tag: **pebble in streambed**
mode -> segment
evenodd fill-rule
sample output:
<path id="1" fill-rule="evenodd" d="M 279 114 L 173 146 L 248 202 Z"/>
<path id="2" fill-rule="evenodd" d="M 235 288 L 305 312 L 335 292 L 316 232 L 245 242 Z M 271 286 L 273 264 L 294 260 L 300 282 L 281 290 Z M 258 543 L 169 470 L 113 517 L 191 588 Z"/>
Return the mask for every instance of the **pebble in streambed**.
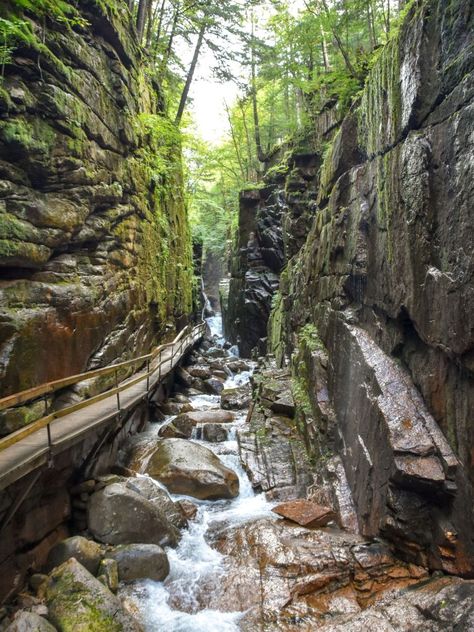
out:
<path id="1" fill-rule="evenodd" d="M 237 428 L 245 423 L 246 411 L 238 411 L 232 424 L 228 424 L 227 441 L 211 443 L 193 439 L 197 443 L 211 449 L 221 460 L 223 464 L 237 473 L 240 485 L 239 495 L 230 501 L 200 501 L 172 493 L 173 500 L 187 499 L 198 505 L 197 515 L 185 531 L 177 548 L 167 550 L 170 564 L 170 573 L 164 582 L 142 581 L 122 587 L 120 594 L 139 617 L 147 632 L 233 632 L 239 630 L 239 622 L 245 612 L 225 612 L 207 607 L 210 602 L 215 602 L 226 571 L 226 558 L 211 546 L 213 534 L 223 528 L 229 528 L 265 517 L 274 518 L 271 507 L 263 494 L 256 495 L 240 463 L 236 435 Z M 189 398 L 194 410 L 209 410 L 219 408 L 220 399 L 217 395 L 196 394 Z M 248 383 L 252 372 L 246 371 L 230 378 L 224 383 L 225 388 L 232 388 Z M 219 317 L 214 317 L 209 324 L 219 347 L 223 345 Z"/>

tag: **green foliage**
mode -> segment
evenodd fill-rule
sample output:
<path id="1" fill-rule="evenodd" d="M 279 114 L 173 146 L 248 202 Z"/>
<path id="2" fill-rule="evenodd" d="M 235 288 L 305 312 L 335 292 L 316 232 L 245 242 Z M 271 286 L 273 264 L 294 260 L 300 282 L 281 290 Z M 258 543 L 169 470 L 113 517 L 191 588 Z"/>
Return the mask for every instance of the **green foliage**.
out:
<path id="1" fill-rule="evenodd" d="M 325 348 L 319 336 L 318 330 L 314 324 L 308 323 L 302 327 L 298 333 L 298 339 L 299 345 L 303 345 L 311 351 L 321 350 Z"/>

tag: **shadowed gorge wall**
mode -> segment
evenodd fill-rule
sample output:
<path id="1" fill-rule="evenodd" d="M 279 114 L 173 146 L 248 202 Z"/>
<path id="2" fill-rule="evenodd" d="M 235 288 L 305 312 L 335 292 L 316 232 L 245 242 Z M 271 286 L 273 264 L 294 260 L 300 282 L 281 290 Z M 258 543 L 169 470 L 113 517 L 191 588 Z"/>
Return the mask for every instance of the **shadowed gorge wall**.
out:
<path id="1" fill-rule="evenodd" d="M 0 92 L 0 394 L 5 395 L 34 385 L 147 352 L 162 337 L 166 327 L 181 326 L 191 311 L 191 249 L 187 216 L 183 200 L 181 154 L 178 134 L 172 124 L 160 113 L 159 88 L 147 78 L 125 4 L 89 1 L 76 2 L 83 24 L 71 27 L 49 16 L 37 17 L 22 13 L 14 2 L 2 9 L 26 21 L 32 33 L 31 42 L 16 42 L 12 62 L 6 66 Z M 0 421 L 0 434 L 15 430 L 25 419 L 11 416 Z"/>
<path id="2" fill-rule="evenodd" d="M 397 36 L 384 48 L 369 75 L 361 99 L 341 123 L 315 177 L 294 192 L 295 170 L 287 171 L 281 222 L 288 263 L 280 277 L 279 292 L 267 301 L 274 303 L 268 330 L 269 346 L 280 363 L 291 358 L 295 394 L 306 418 L 300 423 L 310 448 L 320 458 L 335 452 L 341 454 L 356 506 L 361 533 L 387 536 L 405 557 L 432 568 L 469 574 L 474 572 L 472 496 L 474 429 L 470 412 L 474 409 L 473 338 L 474 309 L 472 239 L 474 85 L 473 20 L 472 3 L 465 0 L 449 3 L 434 1 L 413 3 Z M 306 231 L 303 240 L 291 216 L 295 196 L 305 203 Z M 231 292 L 229 312 L 241 320 L 244 307 L 237 308 Z M 260 206 L 256 217 L 265 218 L 265 209 Z M 323 151 L 316 145 L 314 159 Z"/>

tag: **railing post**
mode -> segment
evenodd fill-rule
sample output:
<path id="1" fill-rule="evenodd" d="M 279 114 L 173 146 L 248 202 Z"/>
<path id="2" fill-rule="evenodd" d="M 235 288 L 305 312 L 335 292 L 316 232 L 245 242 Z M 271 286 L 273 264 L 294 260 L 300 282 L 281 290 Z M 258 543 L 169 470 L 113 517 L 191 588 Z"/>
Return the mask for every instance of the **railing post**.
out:
<path id="1" fill-rule="evenodd" d="M 116 394 L 117 400 L 117 407 L 119 411 L 121 410 L 120 395 L 120 394 L 117 390 Z M 118 382 L 118 373 L 116 369 L 114 373 L 115 375 L 115 385 L 117 389 L 119 385 Z"/>
<path id="2" fill-rule="evenodd" d="M 49 450 L 48 459 L 48 468 L 53 468 L 53 462 L 52 441 L 51 430 L 49 422 L 46 427 L 47 428 L 48 446 L 48 452 Z"/>
<path id="3" fill-rule="evenodd" d="M 147 392 L 148 394 L 150 387 L 150 360 L 148 357 L 147 362 L 147 385 L 146 383 Z"/>

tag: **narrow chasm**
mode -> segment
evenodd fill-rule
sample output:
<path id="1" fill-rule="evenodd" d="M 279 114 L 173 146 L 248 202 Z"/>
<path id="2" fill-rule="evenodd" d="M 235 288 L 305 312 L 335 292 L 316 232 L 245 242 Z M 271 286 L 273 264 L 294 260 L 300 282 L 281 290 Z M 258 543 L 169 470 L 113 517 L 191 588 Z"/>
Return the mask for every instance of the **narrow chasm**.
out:
<path id="1" fill-rule="evenodd" d="M 471 0 L 197 0 L 4 0 L 0 5 L 0 632 L 474 632 L 474 240 L 474 13 Z"/>

